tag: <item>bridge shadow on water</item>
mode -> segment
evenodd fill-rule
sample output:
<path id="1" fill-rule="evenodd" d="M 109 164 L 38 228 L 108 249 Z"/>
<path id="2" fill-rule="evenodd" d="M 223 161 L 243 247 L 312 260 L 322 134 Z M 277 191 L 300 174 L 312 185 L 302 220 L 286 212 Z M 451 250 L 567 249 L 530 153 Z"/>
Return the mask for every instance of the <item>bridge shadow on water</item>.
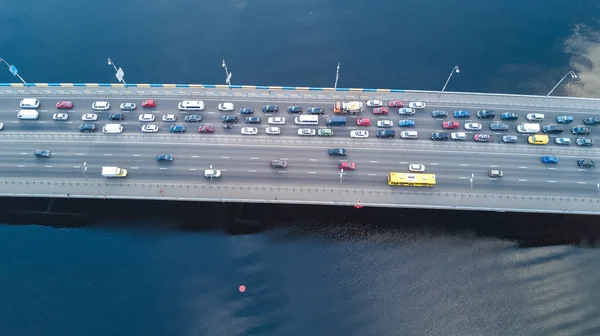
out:
<path id="1" fill-rule="evenodd" d="M 438 234 L 465 234 L 483 237 L 493 237 L 516 242 L 523 247 L 545 246 L 571 244 L 581 246 L 596 246 L 600 240 L 600 223 L 597 216 L 483 212 L 415 209 L 361 208 L 347 207 L 188 202 L 162 201 L 142 201 L 26 198 L 0 198 L 0 222 L 13 225 L 34 224 L 56 227 L 98 227 L 119 229 L 133 227 L 185 231 L 224 231 L 230 234 L 250 234 L 276 228 L 289 228 L 296 234 L 323 235 L 338 239 L 359 239 L 363 236 L 371 234 L 432 232 Z"/>

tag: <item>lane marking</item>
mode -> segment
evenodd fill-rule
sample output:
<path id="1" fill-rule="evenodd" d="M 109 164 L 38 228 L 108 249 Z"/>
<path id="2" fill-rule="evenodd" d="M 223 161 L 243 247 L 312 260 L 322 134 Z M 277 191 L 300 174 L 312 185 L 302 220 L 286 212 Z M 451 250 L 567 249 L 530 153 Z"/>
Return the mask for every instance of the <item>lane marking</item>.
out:
<path id="1" fill-rule="evenodd" d="M 465 167 L 469 165 L 467 164 L 460 164 L 460 166 L 464 166 Z"/>
<path id="2" fill-rule="evenodd" d="M 369 161 L 369 163 L 378 163 L 378 161 Z"/>
<path id="3" fill-rule="evenodd" d="M 230 157 L 220 157 L 223 159 L 228 159 Z"/>
<path id="4" fill-rule="evenodd" d="M 279 158 L 282 160 L 288 160 L 288 158 Z"/>
<path id="5" fill-rule="evenodd" d="M 162 170 L 166 170 L 169 168 L 164 167 L 162 167 L 158 169 Z"/>
<path id="6" fill-rule="evenodd" d="M 499 166 L 495 165 L 489 165 L 490 168 L 496 168 Z"/>
<path id="7" fill-rule="evenodd" d="M 26 155 L 29 153 L 23 152 L 22 151 L 21 155 Z"/>
<path id="8" fill-rule="evenodd" d="M 108 153 L 103 154 L 106 156 L 111 156 L 114 154 Z"/>
<path id="9" fill-rule="evenodd" d="M 222 172 L 227 172 L 227 170 L 225 169 L 221 169 Z"/>
<path id="10" fill-rule="evenodd" d="M 526 182 L 528 181 L 524 179 L 520 179 L 517 181 L 522 182 Z"/>
<path id="11" fill-rule="evenodd" d="M 256 157 L 251 157 L 250 159 L 254 160 L 258 160 L 260 158 Z"/>
<path id="12" fill-rule="evenodd" d="M 369 172 L 368 176 L 376 176 L 376 174 L 370 173 Z"/>
<path id="13" fill-rule="evenodd" d="M 527 167 L 525 166 L 519 166 L 520 169 L 527 169 Z"/>
<path id="14" fill-rule="evenodd" d="M 193 155 L 195 156 L 191 156 L 191 158 L 199 158 L 199 156 Z"/>
<path id="15" fill-rule="evenodd" d="M 134 154 L 133 156 L 135 157 L 139 157 L 142 155 L 138 154 Z"/>
<path id="16" fill-rule="evenodd" d="M 547 168 L 550 170 L 555 170 L 558 168 L 552 167 Z"/>
<path id="17" fill-rule="evenodd" d="M 316 172 L 308 172 L 308 174 L 316 174 Z"/>
<path id="18" fill-rule="evenodd" d="M 400 162 L 400 164 L 408 164 L 408 162 Z"/>
<path id="19" fill-rule="evenodd" d="M 459 179 L 467 179 L 467 177 L 459 177 Z"/>
<path id="20" fill-rule="evenodd" d="M 285 171 L 277 171 L 280 173 L 288 173 Z"/>
<path id="21" fill-rule="evenodd" d="M 46 121 L 38 121 L 38 123 L 46 123 Z"/>
<path id="22" fill-rule="evenodd" d="M 195 168 L 191 168 L 188 170 L 193 171 L 197 171 L 197 169 Z"/>
<path id="23" fill-rule="evenodd" d="M 428 163 L 431 165 L 438 165 L 438 163 Z"/>
<path id="24" fill-rule="evenodd" d="M 254 170 L 249 170 L 249 172 L 250 172 L 254 173 L 258 171 Z"/>
<path id="25" fill-rule="evenodd" d="M 17 165 L 17 167 L 21 168 L 25 167 L 25 165 Z"/>
<path id="26" fill-rule="evenodd" d="M 309 159 L 309 161 L 313 161 L 314 162 L 318 161 L 318 159 Z"/>
<path id="27" fill-rule="evenodd" d="M 83 154 L 85 153 L 76 153 L 76 155 L 81 156 L 85 155 Z"/>
<path id="28" fill-rule="evenodd" d="M 576 182 L 579 184 L 586 184 L 586 182 Z"/>
<path id="29" fill-rule="evenodd" d="M 48 168 L 52 168 L 53 166 L 50 165 L 49 167 L 48 165 L 44 167 Z"/>
<path id="30" fill-rule="evenodd" d="M 497 178 L 492 178 L 490 177 L 487 179 L 492 180 L 497 180 Z"/>
<path id="31" fill-rule="evenodd" d="M 73 168 L 81 168 L 81 166 L 73 166 Z"/>
<path id="32" fill-rule="evenodd" d="M 140 169 L 137 167 L 130 167 L 130 169 Z"/>
<path id="33" fill-rule="evenodd" d="M 578 167 L 578 171 L 585 171 L 585 169 L 579 168 Z"/>
<path id="34" fill-rule="evenodd" d="M 552 183 L 556 183 L 556 181 L 550 180 L 547 182 Z"/>

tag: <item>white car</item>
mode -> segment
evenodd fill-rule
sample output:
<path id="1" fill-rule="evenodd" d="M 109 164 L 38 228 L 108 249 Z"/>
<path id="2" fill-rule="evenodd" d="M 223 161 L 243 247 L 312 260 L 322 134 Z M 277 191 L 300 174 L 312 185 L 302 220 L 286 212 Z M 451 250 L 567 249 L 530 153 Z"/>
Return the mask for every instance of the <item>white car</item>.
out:
<path id="1" fill-rule="evenodd" d="M 400 137 L 404 139 L 417 139 L 418 137 L 418 131 L 403 131 L 401 132 L 400 133 Z"/>
<path id="2" fill-rule="evenodd" d="M 267 127 L 265 130 L 266 134 L 275 135 L 279 135 L 281 133 L 281 129 L 278 127 Z"/>
<path id="3" fill-rule="evenodd" d="M 353 138 L 368 138 L 369 136 L 369 132 L 366 130 L 354 130 L 350 132 L 350 137 Z"/>
<path id="4" fill-rule="evenodd" d="M 167 114 L 162 117 L 162 121 L 167 122 L 175 122 L 177 118 L 176 117 L 174 114 Z"/>
<path id="5" fill-rule="evenodd" d="M 142 132 L 147 133 L 154 133 L 158 132 L 158 126 L 154 124 L 146 124 L 141 127 Z"/>
<path id="6" fill-rule="evenodd" d="M 528 121 L 543 121 L 545 117 L 544 114 L 538 113 L 530 113 L 529 115 L 528 113 L 526 117 Z"/>
<path id="7" fill-rule="evenodd" d="M 82 119 L 84 121 L 96 121 L 98 118 L 97 114 L 83 114 Z"/>
<path id="8" fill-rule="evenodd" d="M 241 128 L 241 134 L 244 135 L 254 135 L 258 134 L 258 128 L 254 127 L 245 127 Z"/>
<path id="9" fill-rule="evenodd" d="M 268 124 L 279 125 L 284 125 L 286 120 L 285 121 L 285 117 L 269 117 L 268 120 Z"/>
<path id="10" fill-rule="evenodd" d="M 102 111 L 109 110 L 110 108 L 110 103 L 106 101 L 97 101 L 93 103 L 92 108 L 94 110 L 98 110 Z"/>
<path id="11" fill-rule="evenodd" d="M 220 103 L 218 106 L 218 110 L 221 111 L 233 111 L 234 109 L 234 105 L 235 104 L 226 102 L 227 103 Z"/>
<path id="12" fill-rule="evenodd" d="M 470 130 L 474 131 L 476 130 L 480 130 L 482 129 L 482 125 L 479 123 L 465 123 L 464 125 L 464 129 L 466 130 Z"/>
<path id="13" fill-rule="evenodd" d="M 416 110 L 412 108 L 400 108 L 398 112 L 401 115 L 414 115 L 416 112 Z"/>
<path id="14" fill-rule="evenodd" d="M 134 103 L 128 102 L 130 103 L 123 103 L 120 105 L 120 109 L 124 111 L 131 111 L 136 109 L 137 107 L 135 103 Z"/>
<path id="15" fill-rule="evenodd" d="M 0 130 L 2 130 L 4 126 L 4 125 L 1 121 L 0 123 Z"/>
<path id="16" fill-rule="evenodd" d="M 409 167 L 409 171 L 414 172 L 424 172 L 425 170 L 425 166 L 421 164 L 410 164 Z"/>
<path id="17" fill-rule="evenodd" d="M 297 134 L 300 136 L 315 136 L 316 134 L 316 130 L 314 129 L 305 128 L 301 128 L 300 130 L 299 128 Z"/>
<path id="18" fill-rule="evenodd" d="M 370 100 L 366 102 L 366 106 L 371 107 L 382 107 L 383 105 L 383 101 L 381 100 Z"/>
<path id="19" fill-rule="evenodd" d="M 559 145 L 570 145 L 571 143 L 571 139 L 567 137 L 560 137 L 555 139 L 555 143 Z"/>
<path id="20" fill-rule="evenodd" d="M 69 116 L 67 113 L 55 113 L 53 116 L 53 120 L 57 120 L 64 121 L 68 120 Z"/>
<path id="21" fill-rule="evenodd" d="M 392 127 L 394 126 L 394 122 L 392 120 L 388 120 L 384 119 L 385 120 L 378 120 L 377 123 L 377 127 L 382 128 L 387 128 Z"/>
<path id="22" fill-rule="evenodd" d="M 153 122 L 155 120 L 155 116 L 152 114 L 141 114 L 139 117 L 139 121 L 144 122 Z"/>
<path id="23" fill-rule="evenodd" d="M 408 108 L 419 109 L 423 109 L 427 106 L 426 105 L 424 102 L 420 102 L 416 101 L 418 102 L 410 102 L 408 106 L 410 107 Z"/>
<path id="24" fill-rule="evenodd" d="M 451 139 L 454 140 L 466 140 L 467 134 L 466 136 L 466 132 L 452 132 L 450 135 Z"/>

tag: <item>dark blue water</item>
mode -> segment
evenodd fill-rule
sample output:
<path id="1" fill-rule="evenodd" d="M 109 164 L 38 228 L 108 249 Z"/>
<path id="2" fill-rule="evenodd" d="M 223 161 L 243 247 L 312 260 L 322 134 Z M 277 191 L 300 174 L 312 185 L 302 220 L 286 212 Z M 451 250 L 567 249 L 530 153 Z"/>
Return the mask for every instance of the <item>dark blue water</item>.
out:
<path id="1" fill-rule="evenodd" d="M 522 248 L 512 239 L 483 238 L 472 233 L 402 230 L 402 218 L 397 218 L 399 230 L 374 230 L 358 224 L 312 223 L 312 230 L 298 230 L 296 226 L 280 226 L 255 235 L 229 236 L 223 233 L 193 233 L 167 229 L 147 229 L 144 221 L 129 229 L 54 229 L 36 226 L 0 226 L 0 335 L 600 335 L 599 285 L 600 254 L 596 249 L 568 246 Z M 577 71 L 578 81 L 566 81 L 556 94 L 597 96 L 600 91 L 598 31 L 599 0 L 399 1 L 318 0 L 124 1 L 31 0 L 4 2 L 0 14 L 0 56 L 17 65 L 28 82 L 115 82 L 112 68 L 105 62 L 108 56 L 125 70 L 128 83 L 225 83 L 221 60 L 225 57 L 235 84 L 333 86 L 336 62 L 342 62 L 339 87 L 372 87 L 439 90 L 455 64 L 462 69 L 449 84 L 448 90 L 544 94 L 569 70 Z M 1 71 L 0 82 L 15 81 L 8 71 Z M 249 288 L 244 294 L 237 292 L 240 283 Z"/>

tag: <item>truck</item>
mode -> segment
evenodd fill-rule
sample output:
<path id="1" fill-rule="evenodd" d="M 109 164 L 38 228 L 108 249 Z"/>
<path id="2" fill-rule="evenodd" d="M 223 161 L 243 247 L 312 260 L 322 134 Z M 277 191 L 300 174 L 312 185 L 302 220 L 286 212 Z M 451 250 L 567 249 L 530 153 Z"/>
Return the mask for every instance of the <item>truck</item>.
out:
<path id="1" fill-rule="evenodd" d="M 332 118 L 328 118 L 326 121 L 326 125 L 329 126 L 346 126 L 347 124 L 347 117 L 345 116 L 333 116 Z"/>
<path id="2" fill-rule="evenodd" d="M 126 169 L 117 167 L 102 167 L 102 176 L 107 177 L 126 177 L 128 173 Z"/>
<path id="3" fill-rule="evenodd" d="M 357 101 L 343 102 L 339 101 L 334 103 L 334 113 L 337 114 L 359 114 L 364 110 L 365 106 L 363 102 Z"/>

